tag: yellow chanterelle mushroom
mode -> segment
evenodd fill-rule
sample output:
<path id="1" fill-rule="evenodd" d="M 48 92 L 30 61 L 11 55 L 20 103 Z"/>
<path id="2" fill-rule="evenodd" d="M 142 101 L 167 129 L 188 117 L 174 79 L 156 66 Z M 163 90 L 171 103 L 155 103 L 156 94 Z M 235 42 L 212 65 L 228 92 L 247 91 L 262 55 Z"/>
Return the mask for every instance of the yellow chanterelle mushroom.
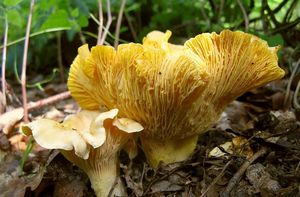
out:
<path id="1" fill-rule="evenodd" d="M 193 151 L 196 145 L 198 135 L 208 130 L 218 119 L 226 105 L 245 92 L 253 88 L 264 85 L 269 82 L 283 77 L 284 72 L 277 64 L 277 48 L 268 47 L 266 42 L 252 35 L 238 31 L 234 32 L 225 29 L 220 34 L 212 33 L 201 34 L 189 40 L 183 45 L 174 45 L 167 42 L 172 32 L 163 33 L 156 31 L 151 33 L 143 40 L 143 44 L 121 44 L 116 50 L 109 46 L 95 46 L 89 50 L 87 45 L 80 47 L 78 55 L 71 66 L 68 82 L 68 86 L 72 95 L 82 108 L 92 110 L 103 106 L 109 109 L 118 108 L 120 116 L 127 117 L 140 123 L 144 127 L 144 131 L 139 135 L 142 147 L 150 164 L 155 167 L 161 162 L 168 163 L 185 160 Z"/>
<path id="2" fill-rule="evenodd" d="M 63 123 L 59 123 L 52 120 L 44 119 L 37 120 L 25 125 L 21 126 L 21 131 L 27 135 L 32 135 L 36 142 L 41 146 L 48 149 L 59 149 L 62 154 L 70 161 L 86 172 L 91 182 L 91 184 L 98 197 L 107 196 L 112 188 L 112 195 L 121 196 L 127 196 L 126 192 L 119 177 L 119 152 L 131 137 L 130 133 L 141 131 L 144 128 L 138 123 L 126 118 L 117 118 L 118 111 L 116 108 L 109 111 L 101 113 L 98 111 L 90 111 L 84 110 L 75 115 L 67 116 Z"/>

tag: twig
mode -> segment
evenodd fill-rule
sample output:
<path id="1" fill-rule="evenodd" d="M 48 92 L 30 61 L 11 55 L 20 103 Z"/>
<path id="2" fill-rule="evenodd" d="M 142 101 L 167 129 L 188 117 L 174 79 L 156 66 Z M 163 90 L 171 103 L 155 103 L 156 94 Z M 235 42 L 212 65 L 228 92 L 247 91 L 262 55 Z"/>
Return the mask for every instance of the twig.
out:
<path id="1" fill-rule="evenodd" d="M 0 106 L 2 106 L 3 106 L 3 108 L 1 107 L 0 112 L 0 114 L 5 111 L 6 103 L 6 78 L 5 74 L 6 66 L 6 57 L 7 45 L 8 29 L 8 24 L 7 17 L 5 14 L 5 22 L 4 39 L 4 44 L 2 56 L 2 77 L 1 75 L 2 83 L 2 89 L 3 99 L 1 104 L 0 102 Z"/>
<path id="2" fill-rule="evenodd" d="M 233 160 L 231 160 L 227 162 L 225 166 L 224 166 L 222 170 L 219 174 L 212 182 L 202 194 L 200 197 L 204 197 L 209 190 L 216 184 L 223 175 L 228 166 L 231 164 Z"/>
<path id="3" fill-rule="evenodd" d="M 229 195 L 234 186 L 239 182 L 242 176 L 250 165 L 257 159 L 261 156 L 268 152 L 266 147 L 263 147 L 253 155 L 250 159 L 245 161 L 243 164 L 230 180 L 225 190 L 221 195 L 221 197 L 229 197 Z"/>
<path id="4" fill-rule="evenodd" d="M 285 4 L 289 2 L 290 1 L 282 1 L 273 11 L 274 14 L 280 11 L 281 9 L 282 11 L 282 9 L 285 5 Z"/>
<path id="5" fill-rule="evenodd" d="M 294 26 L 298 25 L 299 22 L 300 24 L 300 17 L 298 17 L 298 18 L 291 22 L 283 25 L 277 28 L 272 31 L 271 30 L 271 34 L 274 34 L 280 32 L 284 32 L 286 29 L 296 27 Z"/>
<path id="6" fill-rule="evenodd" d="M 27 105 L 28 109 L 28 111 L 32 111 L 41 107 L 52 104 L 59 101 L 64 100 L 70 97 L 70 93 L 69 91 L 65 91 L 65 92 L 60 93 L 56 95 L 43 99 L 32 103 L 28 103 Z"/>
<path id="7" fill-rule="evenodd" d="M 119 12 L 116 26 L 115 35 L 114 47 L 117 48 L 119 41 L 120 28 L 122 20 L 123 13 L 126 2 L 126 0 L 122 0 Z"/>
<path id="8" fill-rule="evenodd" d="M 273 10 L 271 11 L 275 14 L 281 10 L 282 10 L 282 7 L 286 5 L 285 4 L 289 1 L 283 1 Z M 261 19 L 263 17 L 261 16 L 257 16 L 259 17 L 255 17 L 249 20 L 249 23 L 251 23 Z M 262 6 L 261 10 L 261 14 L 264 10 L 264 9 Z M 238 25 L 240 26 L 245 22 L 243 22 Z M 249 14 L 249 11 L 248 12 Z"/>
<path id="9" fill-rule="evenodd" d="M 112 18 L 110 6 L 110 0 L 107 0 L 107 21 L 104 31 L 104 33 L 101 38 L 100 45 L 102 45 L 103 44 L 105 40 L 110 26 L 112 21 Z"/>
<path id="10" fill-rule="evenodd" d="M 103 11 L 102 4 L 102 0 L 98 0 L 99 14 L 99 21 L 98 34 L 97 41 L 97 45 L 100 45 L 104 43 L 101 43 L 102 34 L 103 24 Z"/>
<path id="11" fill-rule="evenodd" d="M 261 2 L 262 6 L 261 4 L 261 10 L 260 10 L 262 25 L 264 33 L 267 33 L 268 31 L 268 27 L 266 18 L 267 18 L 265 13 L 264 11 L 266 10 L 267 4 L 266 6 L 267 2 L 263 0 Z"/>
<path id="12" fill-rule="evenodd" d="M 94 38 L 98 39 L 98 35 L 92 33 L 87 31 L 82 31 L 82 33 L 92 37 L 93 38 Z M 100 23 L 98 19 L 91 13 L 89 14 L 92 20 L 98 25 L 100 25 Z M 107 36 L 108 36 L 113 39 L 115 39 L 115 36 L 113 35 L 107 30 Z M 130 42 L 130 41 L 122 39 L 119 38 L 119 41 L 126 43 Z M 104 40 L 103 44 L 104 42 L 106 45 L 110 45 L 109 43 Z M 103 27 L 104 31 L 106 28 L 107 27 Z"/>
<path id="13" fill-rule="evenodd" d="M 86 44 L 86 40 L 84 34 L 85 33 L 81 30 L 77 33 L 79 33 L 79 37 L 82 44 Z M 96 37 L 97 39 L 97 36 Z"/>
<path id="14" fill-rule="evenodd" d="M 293 102 L 294 106 L 298 111 L 300 108 L 300 104 L 298 103 L 298 99 L 297 99 L 300 87 L 300 81 L 298 81 L 296 89 L 294 95 Z"/>
<path id="15" fill-rule="evenodd" d="M 120 181 L 120 177 L 115 177 L 114 183 L 110 189 L 110 190 L 107 196 L 110 197 L 116 196 L 114 195 L 113 194 L 113 193 L 117 185 L 121 183 L 118 182 Z"/>
<path id="16" fill-rule="evenodd" d="M 241 9 L 242 13 L 244 17 L 245 25 L 245 31 L 248 32 L 249 26 L 249 19 L 247 15 L 247 13 L 243 5 L 240 0 L 237 0 L 237 2 L 239 6 Z"/>
<path id="17" fill-rule="evenodd" d="M 282 22 L 283 23 L 287 23 L 288 21 L 291 17 L 293 13 L 293 11 L 294 11 L 297 4 L 298 2 L 299 4 L 298 0 L 294 0 L 291 4 L 286 13 Z"/>
<path id="18" fill-rule="evenodd" d="M 34 5 L 34 0 L 31 0 L 30 7 L 29 15 L 28 18 L 26 31 L 25 38 L 24 48 L 23 55 L 22 72 L 21 76 L 22 94 L 23 101 L 24 115 L 24 120 L 26 124 L 29 121 L 28 118 L 27 100 L 26 83 L 26 70 L 27 60 L 28 48 L 30 31 L 32 16 L 33 9 Z"/>
<path id="19" fill-rule="evenodd" d="M 224 0 L 220 0 L 220 2 L 218 14 L 217 20 L 218 24 L 220 24 L 220 20 L 223 12 L 224 6 Z"/>
<path id="20" fill-rule="evenodd" d="M 3 132 L 4 134 L 8 135 L 10 131 L 12 131 L 11 127 L 12 127 L 18 122 L 22 119 L 22 115 L 24 111 L 23 107 L 18 107 L 20 108 L 16 108 L 1 115 L 0 116 L 0 124 L 3 125 L 4 125 Z M 66 99 L 70 97 L 70 93 L 71 92 L 67 91 L 45 99 L 40 100 L 36 102 L 31 102 L 27 104 L 28 111 L 32 111 L 36 109 L 38 109 L 44 106 L 52 104 L 61 100 L 62 100 Z"/>
<path id="21" fill-rule="evenodd" d="M 27 103 L 27 108 L 29 112 L 33 111 L 42 107 L 45 106 L 55 103 L 59 101 L 64 100 L 70 97 L 71 96 L 69 91 L 66 91 L 58 94 L 44 99 L 34 102 Z M 4 113 L 3 115 L 10 113 L 14 113 L 14 111 L 18 111 L 24 108 L 22 107 L 18 107 L 20 108 L 16 108 L 11 111 Z"/>
<path id="22" fill-rule="evenodd" d="M 62 48 L 61 43 L 61 34 L 59 31 L 57 34 L 57 50 L 58 64 L 60 73 L 61 83 L 65 83 L 64 74 L 64 69 L 62 61 L 62 50 L 61 46 Z"/>
<path id="23" fill-rule="evenodd" d="M 70 30 L 72 28 L 66 27 L 61 27 L 57 28 L 52 28 L 40 31 L 30 34 L 29 38 L 30 36 L 30 38 L 34 37 L 47 33 L 55 32 L 60 31 Z M 19 43 L 25 40 L 26 38 L 27 37 L 24 37 L 20 38 L 11 42 L 9 42 L 6 46 L 8 47 Z M 4 48 L 4 45 L 2 45 L 1 44 L 0 49 Z"/>
<path id="24" fill-rule="evenodd" d="M 291 85 L 297 71 L 300 64 L 300 57 L 296 64 L 288 81 L 288 82 L 285 95 L 284 102 L 284 106 L 287 106 L 287 103 L 290 96 L 290 91 Z M 297 100 L 297 95 L 295 92 L 296 98 Z M 295 100 L 295 95 L 294 98 Z M 300 105 L 295 105 L 298 106 Z M 298 104 L 297 102 L 296 104 Z M 294 102 L 295 104 L 295 101 Z"/>
<path id="25" fill-rule="evenodd" d="M 200 11 L 202 16 L 205 20 L 207 24 L 208 28 L 212 27 L 211 26 L 211 22 L 210 19 L 207 15 L 206 12 L 202 6 L 200 6 Z"/>
<path id="26" fill-rule="evenodd" d="M 133 26 L 130 16 L 125 12 L 124 14 L 126 19 L 128 23 L 128 26 L 130 30 L 132 35 L 135 42 L 137 42 L 137 34 Z"/>
<path id="27" fill-rule="evenodd" d="M 263 7 L 266 8 L 267 11 L 269 15 L 272 22 L 274 23 L 275 27 L 281 26 L 280 25 L 280 24 L 277 20 L 273 12 L 269 6 L 268 1 L 267 0 L 263 0 L 265 6 Z"/>

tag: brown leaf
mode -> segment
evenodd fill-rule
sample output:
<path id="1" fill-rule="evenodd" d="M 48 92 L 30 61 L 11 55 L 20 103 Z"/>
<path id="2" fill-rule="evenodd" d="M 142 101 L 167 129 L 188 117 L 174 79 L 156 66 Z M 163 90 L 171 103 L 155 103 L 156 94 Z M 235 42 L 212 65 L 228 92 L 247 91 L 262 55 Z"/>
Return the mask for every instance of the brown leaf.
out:
<path id="1" fill-rule="evenodd" d="M 171 182 L 166 180 L 162 180 L 157 182 L 151 186 L 152 193 L 163 192 L 169 191 L 169 192 L 182 190 L 183 188 L 182 186 L 175 184 L 171 183 Z"/>
<path id="2" fill-rule="evenodd" d="M 30 187 L 32 189 L 38 186 L 38 185 L 42 179 L 43 175 L 43 171 L 41 167 L 38 165 L 36 165 L 34 170 L 34 174 L 29 174 L 22 176 L 22 173 L 19 166 L 19 162 L 21 158 L 21 155 L 7 154 L 3 160 L 2 159 L 0 170 L 0 190 L 1 196 L 8 197 L 12 196 L 17 197 L 23 197 L 25 194 L 26 188 Z"/>
<path id="3" fill-rule="evenodd" d="M 83 181 L 79 179 L 81 177 L 75 177 L 75 178 L 71 180 L 65 179 L 61 181 L 57 182 L 57 183 L 55 186 L 54 192 L 53 196 L 60 197 L 80 197 L 84 196 L 84 191 L 86 188 L 86 187 Z"/>
<path id="4" fill-rule="evenodd" d="M 23 115 L 23 108 L 17 108 L 13 110 L 5 113 L 1 115 L 0 116 L 0 129 L 3 129 L 3 133 L 8 134 L 12 131 L 16 123 L 17 123 L 22 119 Z"/>
<path id="5" fill-rule="evenodd" d="M 26 174 L 20 170 L 20 162 L 22 155 L 15 153 L 13 154 L 8 154 L 1 160 L 0 165 L 0 191 L 1 197 L 23 197 L 25 194 L 26 188 L 30 188 L 32 190 L 36 189 L 40 183 L 43 177 L 45 171 L 43 166 L 35 161 L 31 163 L 33 167 L 30 173 Z M 49 157 L 46 165 L 48 165 L 53 158 L 58 154 L 54 151 Z"/>

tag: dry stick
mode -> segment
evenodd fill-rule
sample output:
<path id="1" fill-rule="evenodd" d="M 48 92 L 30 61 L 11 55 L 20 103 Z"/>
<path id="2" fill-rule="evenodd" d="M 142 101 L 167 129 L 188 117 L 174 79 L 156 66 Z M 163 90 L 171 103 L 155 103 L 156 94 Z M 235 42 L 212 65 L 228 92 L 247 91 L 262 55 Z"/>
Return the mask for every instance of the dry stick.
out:
<path id="1" fill-rule="evenodd" d="M 300 64 L 300 57 L 292 71 L 292 73 L 288 81 L 287 88 L 286 87 L 286 92 L 284 100 L 284 106 L 287 106 L 287 103 L 290 96 L 290 91 L 291 85 L 297 71 Z"/>
<path id="2" fill-rule="evenodd" d="M 298 97 L 297 99 L 300 87 L 300 81 L 298 81 L 296 89 L 294 93 L 293 103 L 295 108 L 298 110 L 300 109 L 300 105 L 298 101 Z"/>
<path id="3" fill-rule="evenodd" d="M 67 99 L 71 96 L 69 91 L 66 91 L 58 94 L 44 99 L 34 102 L 27 103 L 27 108 L 29 112 L 32 111 L 33 111 L 42 107 L 48 105 L 55 103 L 59 101 Z M 17 111 L 24 108 L 22 107 L 18 107 L 20 108 L 16 108 L 13 110 L 5 113 L 14 113 L 12 112 Z"/>
<path id="4" fill-rule="evenodd" d="M 60 73 L 61 83 L 65 83 L 64 74 L 64 69 L 62 61 L 62 50 L 61 46 L 62 48 L 61 43 L 61 34 L 59 31 L 57 34 L 57 50 L 58 64 Z"/>
<path id="5" fill-rule="evenodd" d="M 217 21 L 218 19 L 218 23 L 219 25 L 220 21 L 222 14 L 224 6 L 224 0 L 221 0 L 220 3 L 218 12 L 218 16 Z"/>
<path id="6" fill-rule="evenodd" d="M 97 45 L 100 45 L 104 43 L 101 43 L 102 34 L 103 24 L 103 13 L 102 4 L 102 0 L 98 0 L 99 12 L 99 23 L 98 32 Z"/>
<path id="7" fill-rule="evenodd" d="M 109 28 L 111 24 L 112 20 L 112 18 L 110 6 L 110 0 L 107 0 L 107 21 L 104 31 L 104 33 L 101 38 L 100 44 L 101 46 L 104 42 L 106 38 L 108 31 Z"/>
<path id="8" fill-rule="evenodd" d="M 202 16 L 205 20 L 209 28 L 211 26 L 211 22 L 209 18 L 206 13 L 206 12 L 202 6 L 200 6 L 200 11 Z"/>
<path id="9" fill-rule="evenodd" d="M 52 28 L 44 30 L 39 31 L 34 33 L 31 33 L 29 37 L 31 38 L 44 34 L 54 32 L 68 30 L 72 29 L 71 28 L 65 27 L 60 27 L 56 28 Z M 24 41 L 25 39 L 25 37 L 22 37 L 8 43 L 7 46 L 8 47 L 19 43 Z M 0 49 L 3 49 L 4 45 L 2 45 L 1 44 Z"/>
<path id="10" fill-rule="evenodd" d="M 125 16 L 128 23 L 129 28 L 134 39 L 134 41 L 137 41 L 137 34 L 134 28 L 131 20 L 129 15 L 125 12 Z"/>
<path id="11" fill-rule="evenodd" d="M 261 156 L 265 154 L 267 152 L 267 148 L 265 147 L 263 147 L 253 155 L 250 159 L 245 161 L 243 164 L 230 180 L 225 190 L 221 195 L 221 197 L 229 197 L 229 195 L 234 186 L 239 182 L 242 176 L 249 166 L 257 159 Z"/>
<path id="12" fill-rule="evenodd" d="M 28 18 L 26 32 L 25 37 L 24 50 L 23 55 L 22 72 L 21 77 L 22 95 L 23 99 L 24 117 L 24 121 L 25 123 L 29 122 L 28 116 L 27 101 L 26 82 L 26 70 L 27 60 L 28 48 L 30 31 L 32 16 L 33 9 L 34 5 L 34 0 L 31 0 L 30 7 L 29 15 Z"/>
<path id="13" fill-rule="evenodd" d="M 56 95 L 43 99 L 32 103 L 27 104 L 28 110 L 28 111 L 32 111 L 41 107 L 44 106 L 52 104 L 61 100 L 64 100 L 70 97 L 71 96 L 69 91 L 65 91 L 65 92 L 60 93 Z"/>
<path id="14" fill-rule="evenodd" d="M 1 106 L 3 106 L 3 109 L 0 109 L 0 114 L 5 111 L 6 103 L 6 81 L 5 77 L 6 63 L 6 57 L 7 45 L 8 29 L 8 25 L 7 16 L 5 16 L 5 25 L 4 40 L 4 44 L 2 56 L 2 87 L 3 99 L 1 104 L 0 105 Z"/>
<path id="15" fill-rule="evenodd" d="M 265 13 L 266 7 L 267 6 L 265 1 L 262 0 L 261 3 L 261 9 L 260 13 L 261 17 L 262 25 L 264 33 L 268 34 L 266 33 L 268 33 L 268 29 L 267 18 Z"/>
<path id="16" fill-rule="evenodd" d="M 27 104 L 27 107 L 28 111 L 32 111 L 36 109 L 40 108 L 46 105 L 50 105 L 51 104 L 59 101 L 62 100 L 66 99 L 70 97 L 70 92 L 68 91 L 61 93 L 47 98 L 45 99 L 40 100 L 36 102 L 31 102 Z M 2 117 L 2 121 L 7 117 L 16 116 L 16 114 L 18 114 L 17 116 L 21 113 L 23 113 L 23 107 L 20 107 L 8 112 L 7 112 L 0 116 L 1 119 Z M 3 132 L 6 134 L 8 134 L 8 131 L 4 129 L 3 128 Z M 18 121 L 22 118 L 18 119 L 15 120 Z"/>
<path id="17" fill-rule="evenodd" d="M 233 160 L 231 160 L 227 162 L 226 165 L 225 165 L 220 173 L 212 182 L 202 194 L 200 197 L 204 197 L 209 190 L 216 184 L 223 175 L 228 166 L 232 163 Z"/>
<path id="18" fill-rule="evenodd" d="M 122 0 L 118 16 L 116 27 L 115 36 L 114 47 L 117 48 L 119 41 L 120 28 L 122 20 L 123 13 L 126 2 L 126 0 Z"/>
<path id="19" fill-rule="evenodd" d="M 249 19 L 247 15 L 247 13 L 241 1 L 239 0 L 237 0 L 237 2 L 241 9 L 242 13 L 244 17 L 245 25 L 245 31 L 248 32 L 249 26 Z"/>

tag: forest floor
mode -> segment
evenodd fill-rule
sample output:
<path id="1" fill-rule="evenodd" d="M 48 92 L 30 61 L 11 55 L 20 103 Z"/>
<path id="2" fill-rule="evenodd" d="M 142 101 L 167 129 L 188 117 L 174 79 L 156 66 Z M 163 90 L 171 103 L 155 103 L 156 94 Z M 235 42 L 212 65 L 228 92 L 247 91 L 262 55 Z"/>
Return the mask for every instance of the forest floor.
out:
<path id="1" fill-rule="evenodd" d="M 199 137 L 198 145 L 192 156 L 186 161 L 169 165 L 160 165 L 158 169 L 152 169 L 147 163 L 141 150 L 135 159 L 131 161 L 125 153 L 121 152 L 120 174 L 130 196 L 181 196 L 185 197 L 216 196 L 292 196 L 300 196 L 300 114 L 292 107 L 282 105 L 286 92 L 287 79 L 283 79 L 245 94 L 228 106 L 218 122 L 206 133 Z M 94 196 L 87 175 L 69 162 L 57 151 L 49 151 L 35 145 L 25 161 L 24 152 L 28 146 L 30 139 L 21 135 L 18 131 L 20 112 L 16 112 L 9 125 L 2 125 L 0 135 L 0 196 L 57 196 L 67 197 Z M 42 116 L 48 118 L 60 121 L 67 115 L 78 111 L 78 107 L 74 100 L 69 98 L 30 112 L 30 119 L 33 120 Z M 28 89 L 28 100 L 32 101 L 51 96 L 66 91 L 66 85 L 54 82 L 45 87 L 45 91 L 34 89 Z M 12 106 L 20 106 L 17 98 L 21 98 L 20 93 L 10 91 L 9 96 Z M 20 170 L 20 162 L 24 161 L 23 170 Z"/>

